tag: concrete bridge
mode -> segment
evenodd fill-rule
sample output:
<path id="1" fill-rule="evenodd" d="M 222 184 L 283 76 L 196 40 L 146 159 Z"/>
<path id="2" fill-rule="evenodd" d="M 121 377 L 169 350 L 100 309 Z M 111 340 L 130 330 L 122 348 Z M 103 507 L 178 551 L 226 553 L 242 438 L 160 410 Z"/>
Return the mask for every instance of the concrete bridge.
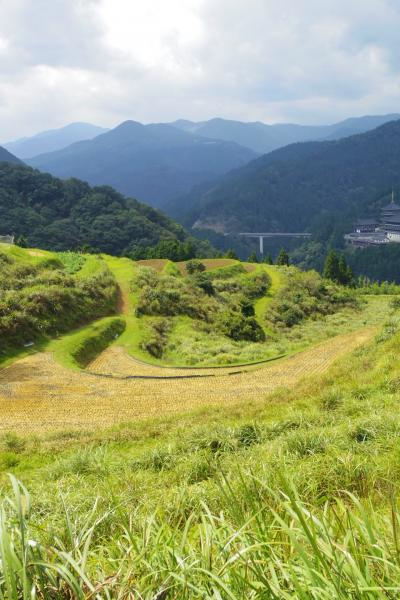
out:
<path id="1" fill-rule="evenodd" d="M 307 238 L 311 237 L 311 233 L 299 233 L 295 232 L 291 233 L 285 232 L 267 232 L 265 233 L 230 233 L 224 234 L 227 236 L 232 235 L 236 235 L 244 237 L 255 238 L 259 238 L 260 250 L 260 254 L 263 255 L 264 251 L 264 246 L 263 242 L 265 238 L 281 237 L 283 238 L 288 237 L 303 238 Z"/>

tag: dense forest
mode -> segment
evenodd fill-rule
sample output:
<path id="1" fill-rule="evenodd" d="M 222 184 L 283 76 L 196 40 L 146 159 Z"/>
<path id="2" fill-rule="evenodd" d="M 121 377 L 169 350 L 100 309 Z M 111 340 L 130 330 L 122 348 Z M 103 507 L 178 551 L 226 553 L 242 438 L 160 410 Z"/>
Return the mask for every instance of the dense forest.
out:
<path id="1" fill-rule="evenodd" d="M 187 226 L 206 227 L 222 232 L 249 231 L 318 231 L 336 218 L 348 228 L 356 218 L 368 215 L 376 209 L 375 202 L 394 186 L 400 186 L 400 172 L 398 168 L 400 156 L 400 121 L 394 121 L 366 133 L 335 141 L 294 144 L 266 155 L 231 173 L 208 186 L 202 186 L 172 204 L 169 209 L 170 214 Z M 332 235 L 327 229 L 326 236 Z"/>
<path id="2" fill-rule="evenodd" d="M 63 181 L 25 166 L 17 166 L 6 163 L 0 163 L 0 234 L 14 234 L 27 245 L 51 250 L 86 249 L 92 251 L 101 251 L 115 255 L 132 254 L 139 258 L 141 254 L 146 254 L 147 248 L 164 241 L 164 246 L 182 249 L 185 258 L 190 258 L 196 254 L 205 255 L 210 253 L 210 245 L 190 237 L 182 227 L 161 213 L 133 199 L 126 198 L 111 188 L 106 186 L 92 188 L 87 183 L 74 179 Z"/>

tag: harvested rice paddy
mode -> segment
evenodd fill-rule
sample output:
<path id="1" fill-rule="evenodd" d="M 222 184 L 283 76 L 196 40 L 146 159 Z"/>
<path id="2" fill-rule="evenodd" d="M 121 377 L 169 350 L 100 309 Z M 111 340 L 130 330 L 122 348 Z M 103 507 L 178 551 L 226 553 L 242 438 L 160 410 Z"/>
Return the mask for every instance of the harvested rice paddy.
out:
<path id="1" fill-rule="evenodd" d="M 282 387 L 293 388 L 304 378 L 324 373 L 337 359 L 354 350 L 371 339 L 377 329 L 373 327 L 336 337 L 294 356 L 260 366 L 238 369 L 208 370 L 188 369 L 183 372 L 178 369 L 166 369 L 141 363 L 128 357 L 115 348 L 106 351 L 89 367 L 89 371 L 72 371 L 58 364 L 51 353 L 38 353 L 24 358 L 0 371 L 0 431 L 11 431 L 39 434 L 55 430 L 78 429 L 91 429 L 148 418 L 162 414 L 180 413 L 207 406 L 227 406 L 252 400 L 266 401 L 268 395 Z"/>

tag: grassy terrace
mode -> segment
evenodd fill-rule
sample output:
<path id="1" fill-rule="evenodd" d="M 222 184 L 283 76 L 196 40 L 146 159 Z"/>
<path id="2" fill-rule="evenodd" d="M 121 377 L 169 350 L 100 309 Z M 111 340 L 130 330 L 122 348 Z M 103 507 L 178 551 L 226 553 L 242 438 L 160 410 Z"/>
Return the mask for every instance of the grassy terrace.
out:
<path id="1" fill-rule="evenodd" d="M 291 271 L 267 266 L 246 266 L 243 274 L 235 263 L 206 265 L 216 290 L 229 307 L 238 282 L 247 286 L 265 268 L 272 282 L 266 293 L 254 298 L 255 317 L 268 336 L 265 342 L 236 341 L 201 328 L 189 314 L 173 315 L 163 358 L 150 357 L 141 345 L 149 330 L 166 316 L 134 312 L 143 302 L 142 291 L 132 284 L 139 271 L 138 264 L 126 259 L 53 254 L 10 247 L 6 251 L 22 264 L 39 268 L 29 292 L 54 285 L 53 269 L 94 310 L 89 289 L 106 266 L 118 284 L 118 295 L 107 278 L 107 299 L 113 297 L 113 310 L 67 332 L 38 338 L 34 346 L 10 356 L 0 376 L 0 599 L 41 598 L 188 600 L 259 600 L 397 599 L 400 595 L 399 512 L 400 471 L 399 467 L 400 321 L 398 305 L 390 295 L 364 296 L 357 306 L 332 295 L 335 308 L 315 296 L 299 295 L 305 284 L 318 287 L 318 280 L 293 280 L 298 287 L 290 288 Z M 173 277 L 191 302 L 186 286 L 186 266 L 157 262 L 158 273 Z M 231 366 L 251 356 L 271 357 L 286 354 L 285 359 L 241 369 Z M 217 362 L 221 343 L 227 347 L 228 367 Z M 284 322 L 296 317 L 297 321 L 288 328 Z M 190 379 L 181 379 L 180 364 Z"/>
<path id="2" fill-rule="evenodd" d="M 89 598 L 96 589 L 99 597 L 128 598 L 132 591 L 141 598 L 152 598 L 161 590 L 166 590 L 165 597 L 177 599 L 206 598 L 300 598 L 314 599 L 336 598 L 398 598 L 400 568 L 396 546 L 399 517 L 395 501 L 399 491 L 398 444 L 400 425 L 398 414 L 399 377 L 398 346 L 400 341 L 397 316 L 392 314 L 391 323 L 368 344 L 336 364 L 327 374 L 304 380 L 293 389 L 284 389 L 252 399 L 198 410 L 171 417 L 161 415 L 139 423 L 123 423 L 112 428 L 93 431 L 65 431 L 38 437 L 3 435 L 0 458 L 3 494 L 14 495 L 4 473 L 11 470 L 31 491 L 32 511 L 24 522 L 27 539 L 41 542 L 41 547 L 26 546 L 27 559 L 65 567 L 57 572 L 39 565 L 26 570 L 35 579 L 45 598 L 51 598 L 51 588 L 59 589 L 61 598 L 71 587 L 76 597 Z M 17 555 L 22 552 L 17 520 L 12 522 L 13 505 L 5 505 L 8 534 L 14 541 Z M 2 567 L 12 569 L 12 554 Z M 16 572 L 16 585 L 22 585 L 20 571 Z"/>

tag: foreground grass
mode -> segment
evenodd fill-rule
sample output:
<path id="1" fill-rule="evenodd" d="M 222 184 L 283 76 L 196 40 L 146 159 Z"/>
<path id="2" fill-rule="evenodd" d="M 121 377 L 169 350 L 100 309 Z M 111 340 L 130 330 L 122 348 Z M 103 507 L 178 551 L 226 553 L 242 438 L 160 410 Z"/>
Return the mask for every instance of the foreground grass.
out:
<path id="1" fill-rule="evenodd" d="M 337 364 L 326 376 L 303 381 L 295 390 L 282 390 L 267 398 L 201 410 L 179 417 L 157 418 L 138 424 L 124 424 L 106 431 L 60 433 L 39 438 L 3 435 L 1 459 L 3 494 L 11 498 L 3 504 L 0 522 L 0 588 L 6 598 L 29 597 L 35 582 L 38 597 L 117 598 L 220 598 L 378 599 L 399 597 L 399 513 L 396 502 L 400 488 L 399 450 L 400 420 L 398 409 L 400 373 L 398 320 L 395 314 L 373 343 Z M 5 473 L 11 470 L 32 492 L 32 510 L 24 491 L 15 484 L 12 492 Z"/>

